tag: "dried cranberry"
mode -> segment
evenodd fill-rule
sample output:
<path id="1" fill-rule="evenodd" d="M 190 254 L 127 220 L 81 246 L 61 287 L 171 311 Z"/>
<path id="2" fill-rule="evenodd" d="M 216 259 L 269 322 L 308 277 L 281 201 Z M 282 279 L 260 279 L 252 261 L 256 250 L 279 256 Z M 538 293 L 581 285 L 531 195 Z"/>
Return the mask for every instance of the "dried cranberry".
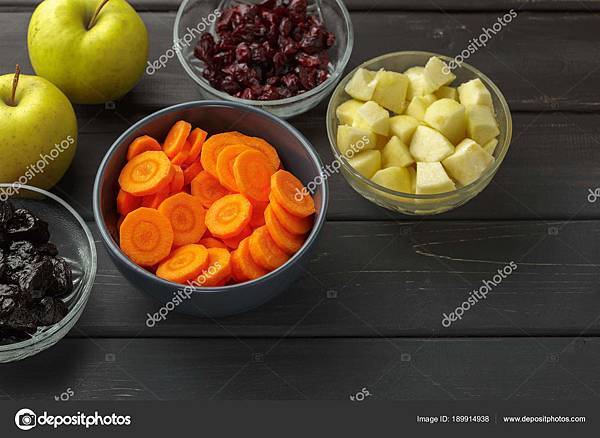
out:
<path id="1" fill-rule="evenodd" d="M 258 97 L 258 100 L 275 100 L 280 98 L 277 88 L 270 85 L 266 85 L 263 89 L 263 93 Z"/>
<path id="2" fill-rule="evenodd" d="M 315 68 L 319 66 L 320 66 L 321 62 L 320 58 L 318 56 L 310 55 L 305 54 L 307 53 L 300 52 L 296 57 L 296 59 L 300 65 L 304 66 L 305 67 Z"/>
<path id="3" fill-rule="evenodd" d="M 328 72 L 324 70 L 317 70 L 316 80 L 318 85 L 326 81 L 329 77 L 330 76 Z"/>
<path id="4" fill-rule="evenodd" d="M 245 63 L 251 60 L 251 52 L 249 46 L 245 43 L 240 43 L 236 48 L 235 55 L 236 53 L 236 59 L 238 62 Z"/>
<path id="5" fill-rule="evenodd" d="M 335 34 L 331 33 L 332 32 L 327 32 L 326 39 L 326 46 L 327 48 L 331 48 L 335 44 L 336 40 Z"/>
<path id="6" fill-rule="evenodd" d="M 281 78 L 282 81 L 285 85 L 292 93 L 296 93 L 298 90 L 301 84 L 299 79 L 297 75 L 293 73 L 288 73 Z"/>
<path id="7" fill-rule="evenodd" d="M 204 33 L 201 37 L 195 49 L 195 55 L 200 59 L 207 62 L 211 59 L 214 52 L 215 46 L 215 42 L 213 36 L 208 33 Z"/>
<path id="8" fill-rule="evenodd" d="M 282 18 L 280 23 L 279 26 L 279 33 L 284 36 L 288 36 L 290 34 L 293 25 L 291 20 L 287 17 L 283 17 L 285 18 Z"/>
<path id="9" fill-rule="evenodd" d="M 233 77 L 228 75 L 223 78 L 220 82 L 220 86 L 223 91 L 225 91 L 230 94 L 234 94 L 240 90 L 240 87 Z"/>

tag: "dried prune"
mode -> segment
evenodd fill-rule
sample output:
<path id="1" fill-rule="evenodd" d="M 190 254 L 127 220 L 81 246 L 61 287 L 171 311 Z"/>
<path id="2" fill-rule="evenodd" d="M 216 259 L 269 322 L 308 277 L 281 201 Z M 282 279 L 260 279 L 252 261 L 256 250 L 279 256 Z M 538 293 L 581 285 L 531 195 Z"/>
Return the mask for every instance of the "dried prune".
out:
<path id="1" fill-rule="evenodd" d="M 47 291 L 47 295 L 58 296 L 67 294 L 71 292 L 73 288 L 72 270 L 67 261 L 60 257 L 52 257 L 51 262 L 53 268 Z"/>
<path id="2" fill-rule="evenodd" d="M 36 217 L 29 211 L 26 209 L 22 208 L 15 211 L 13 217 L 6 223 L 6 232 L 8 237 L 11 241 L 26 240 L 36 243 L 44 243 L 48 242 L 49 238 L 48 224 L 44 221 Z"/>
<path id="3" fill-rule="evenodd" d="M 22 292 L 27 294 L 32 299 L 39 299 L 45 296 L 46 292 L 51 287 L 52 283 L 54 269 L 52 261 L 49 257 L 41 257 L 41 258 L 33 262 L 26 263 L 21 270 L 11 276 L 15 280 Z"/>
<path id="4" fill-rule="evenodd" d="M 17 306 L 22 304 L 23 298 L 18 287 L 16 285 L 12 285 L 0 284 L 0 317 L 2 317 L 12 313 Z"/>
<path id="5" fill-rule="evenodd" d="M 37 319 L 40 326 L 48 326 L 58 323 L 68 312 L 68 308 L 61 300 L 50 297 L 45 297 L 40 302 L 35 309 L 35 313 L 37 314 Z"/>
<path id="6" fill-rule="evenodd" d="M 13 204 L 7 201 L 0 201 L 0 229 L 4 229 L 9 220 L 13 218 L 14 212 Z"/>

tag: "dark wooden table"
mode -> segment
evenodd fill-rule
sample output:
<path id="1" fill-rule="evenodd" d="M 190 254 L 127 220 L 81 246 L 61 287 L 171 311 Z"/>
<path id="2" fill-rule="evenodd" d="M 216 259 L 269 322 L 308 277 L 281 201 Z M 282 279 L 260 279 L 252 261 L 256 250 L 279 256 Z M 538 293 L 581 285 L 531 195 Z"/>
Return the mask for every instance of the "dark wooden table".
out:
<path id="1" fill-rule="evenodd" d="M 469 60 L 500 85 L 513 111 L 514 138 L 507 158 L 490 186 L 472 202 L 450 214 L 424 219 L 393 216 L 358 196 L 339 175 L 332 178 L 329 217 L 306 275 L 293 287 L 273 301 L 250 313 L 218 320 L 204 320 L 173 314 L 152 329 L 145 327 L 146 314 L 157 311 L 157 303 L 128 284 L 115 269 L 98 237 L 99 264 L 96 283 L 87 309 L 74 330 L 54 348 L 35 357 L 0 369 L 0 399 L 51 399 L 71 388 L 75 399 L 151 400 L 156 399 L 345 399 L 365 387 L 378 399 L 414 400 L 451 399 L 586 399 L 600 396 L 600 203 L 587 202 L 588 190 L 600 187 L 600 39 L 600 0 L 546 0 L 348 0 L 355 29 L 355 47 L 349 68 L 377 55 L 396 50 L 426 50 L 454 56 L 509 8 L 519 15 Z M 91 209 L 92 182 L 101 159 L 116 137 L 137 120 L 163 107 L 198 98 L 197 92 L 176 59 L 163 70 L 146 78 L 116 107 L 77 107 L 81 139 L 75 163 L 55 191 L 78 210 L 96 232 Z M 2 72 L 10 72 L 16 62 L 31 73 L 26 47 L 27 25 L 35 0 L 0 0 L 0 54 Z M 178 0 L 137 0 L 133 2 L 150 30 L 152 60 L 169 48 Z M 511 260 L 519 268 L 450 328 L 441 327 L 441 316 L 466 300 L 467 294 Z M 325 162 L 332 160 L 325 130 L 325 104 L 291 122 L 313 142 Z"/>

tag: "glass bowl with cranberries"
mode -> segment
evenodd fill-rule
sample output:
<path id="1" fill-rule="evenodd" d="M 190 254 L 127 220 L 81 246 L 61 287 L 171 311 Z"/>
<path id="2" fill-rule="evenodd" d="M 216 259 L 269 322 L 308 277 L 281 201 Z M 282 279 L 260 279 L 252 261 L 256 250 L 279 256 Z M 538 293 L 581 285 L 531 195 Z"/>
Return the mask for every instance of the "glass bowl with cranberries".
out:
<path id="1" fill-rule="evenodd" d="M 353 46 L 353 30 L 349 13 L 342 0 L 184 0 L 177 14 L 174 31 L 174 46 L 178 57 L 186 72 L 199 87 L 199 91 L 205 98 L 227 100 L 262 108 L 282 118 L 289 118 L 307 111 L 314 107 L 335 88 L 349 60 Z"/>

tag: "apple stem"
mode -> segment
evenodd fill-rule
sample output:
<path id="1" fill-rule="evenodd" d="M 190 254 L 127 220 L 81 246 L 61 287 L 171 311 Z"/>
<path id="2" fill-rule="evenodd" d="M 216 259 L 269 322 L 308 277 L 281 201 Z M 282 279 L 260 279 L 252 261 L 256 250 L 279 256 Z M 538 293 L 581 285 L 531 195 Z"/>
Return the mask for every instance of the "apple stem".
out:
<path id="1" fill-rule="evenodd" d="M 14 107 L 15 105 L 16 107 L 16 93 L 19 80 L 20 76 L 20 68 L 19 64 L 16 65 L 15 74 L 13 80 L 13 82 L 11 98 L 9 105 Z"/>
<path id="2" fill-rule="evenodd" d="M 90 30 L 96 23 L 99 15 L 104 6 L 107 4 L 109 0 L 102 0 L 101 2 L 96 9 L 88 25 L 87 30 Z"/>

